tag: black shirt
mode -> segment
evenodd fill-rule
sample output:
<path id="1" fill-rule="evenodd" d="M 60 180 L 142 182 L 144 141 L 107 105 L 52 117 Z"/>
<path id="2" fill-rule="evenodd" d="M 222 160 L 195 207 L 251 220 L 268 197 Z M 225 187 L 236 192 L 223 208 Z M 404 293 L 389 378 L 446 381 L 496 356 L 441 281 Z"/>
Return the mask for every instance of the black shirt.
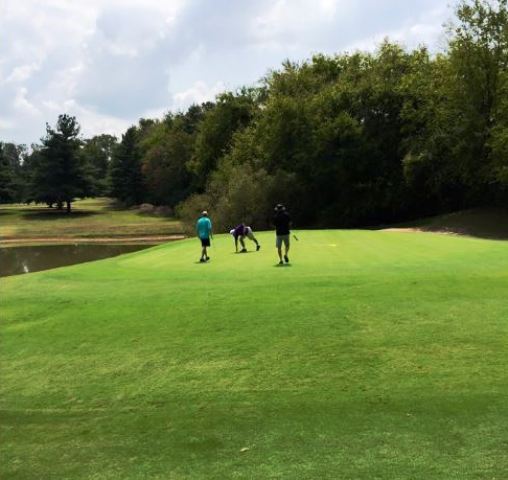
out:
<path id="1" fill-rule="evenodd" d="M 281 235 L 290 235 L 290 229 L 291 217 L 287 211 L 283 210 L 276 213 L 273 219 L 273 223 L 276 229 L 276 235 L 280 236 Z"/>

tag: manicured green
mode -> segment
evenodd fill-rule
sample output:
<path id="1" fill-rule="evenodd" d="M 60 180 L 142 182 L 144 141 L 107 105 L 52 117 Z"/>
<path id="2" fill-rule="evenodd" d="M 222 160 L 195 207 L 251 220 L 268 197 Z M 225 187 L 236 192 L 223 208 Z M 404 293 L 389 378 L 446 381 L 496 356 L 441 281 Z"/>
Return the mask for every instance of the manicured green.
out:
<path id="1" fill-rule="evenodd" d="M 0 237 L 19 240 L 21 244 L 25 238 L 36 238 L 55 237 L 72 240 L 78 237 L 94 238 L 101 237 L 152 236 L 178 234 L 182 232 L 181 223 L 171 218 L 141 213 L 138 209 L 120 209 L 113 206 L 111 198 L 95 198 L 75 202 L 71 214 L 41 205 L 0 205 Z"/>
<path id="2" fill-rule="evenodd" d="M 234 255 L 231 237 L 221 236 L 212 244 L 210 264 L 197 264 L 200 248 L 195 238 L 112 259 L 2 280 L 1 314 L 0 387 L 1 412 L 0 479 L 335 479 L 432 480 L 504 479 L 508 471 L 508 243 L 436 234 L 353 231 L 301 231 L 291 253 L 292 266 L 277 267 L 272 233 L 260 234 L 261 252 Z"/>

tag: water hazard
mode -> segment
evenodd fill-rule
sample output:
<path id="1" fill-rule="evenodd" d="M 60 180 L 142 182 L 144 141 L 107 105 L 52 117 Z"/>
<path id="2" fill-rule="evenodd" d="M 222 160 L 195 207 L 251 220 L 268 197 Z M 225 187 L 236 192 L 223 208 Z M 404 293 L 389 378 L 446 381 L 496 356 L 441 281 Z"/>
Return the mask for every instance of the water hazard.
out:
<path id="1" fill-rule="evenodd" d="M 115 245 L 93 244 L 75 244 L 69 245 L 29 246 L 18 247 L 0 248 L 0 277 L 34 272 L 91 261 L 107 258 L 148 248 L 153 245 Z"/>

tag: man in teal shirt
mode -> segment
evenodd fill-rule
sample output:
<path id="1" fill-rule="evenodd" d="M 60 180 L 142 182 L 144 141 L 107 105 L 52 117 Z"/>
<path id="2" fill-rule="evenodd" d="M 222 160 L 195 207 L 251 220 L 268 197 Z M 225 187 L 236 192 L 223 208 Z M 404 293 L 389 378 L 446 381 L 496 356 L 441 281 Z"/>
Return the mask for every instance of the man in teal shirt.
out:
<path id="1" fill-rule="evenodd" d="M 197 234 L 201 242 L 202 247 L 202 251 L 200 261 L 202 264 L 210 259 L 207 253 L 207 248 L 210 247 L 210 240 L 212 236 L 212 224 L 207 211 L 203 211 L 200 218 L 198 220 L 196 226 Z"/>

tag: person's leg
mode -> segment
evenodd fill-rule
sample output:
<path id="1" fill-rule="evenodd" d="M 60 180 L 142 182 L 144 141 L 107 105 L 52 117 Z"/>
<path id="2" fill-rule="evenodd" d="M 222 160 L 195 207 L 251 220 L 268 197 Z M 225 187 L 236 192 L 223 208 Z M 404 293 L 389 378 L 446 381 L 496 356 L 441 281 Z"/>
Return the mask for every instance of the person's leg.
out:
<path id="1" fill-rule="evenodd" d="M 244 238 L 242 235 L 239 240 L 240 240 L 240 243 L 242 248 L 241 252 L 245 252 L 247 251 L 246 248 L 244 240 Z"/>
<path id="2" fill-rule="evenodd" d="M 257 252 L 260 248 L 260 245 L 256 238 L 255 237 L 252 231 L 253 230 L 249 227 L 247 235 L 250 240 L 252 241 L 256 244 L 256 248 Z"/>
<path id="3" fill-rule="evenodd" d="M 282 250 L 282 238 L 279 236 L 277 236 L 276 239 L 276 247 L 278 252 L 279 260 L 279 265 L 282 265 L 283 263 Z"/>
<path id="4" fill-rule="evenodd" d="M 286 263 L 289 263 L 288 253 L 290 248 L 290 243 L 289 234 L 284 240 L 285 250 L 284 261 L 285 259 Z"/>
<path id="5" fill-rule="evenodd" d="M 210 260 L 210 257 L 208 256 L 207 249 L 211 246 L 210 239 L 211 238 L 208 238 L 205 245 L 205 257 L 206 261 Z"/>
<path id="6" fill-rule="evenodd" d="M 209 258 L 207 253 L 207 249 L 209 245 L 210 247 L 210 240 L 208 239 L 202 239 L 201 241 L 202 247 L 202 251 L 201 255 L 200 262 L 205 262 L 210 259 Z"/>

